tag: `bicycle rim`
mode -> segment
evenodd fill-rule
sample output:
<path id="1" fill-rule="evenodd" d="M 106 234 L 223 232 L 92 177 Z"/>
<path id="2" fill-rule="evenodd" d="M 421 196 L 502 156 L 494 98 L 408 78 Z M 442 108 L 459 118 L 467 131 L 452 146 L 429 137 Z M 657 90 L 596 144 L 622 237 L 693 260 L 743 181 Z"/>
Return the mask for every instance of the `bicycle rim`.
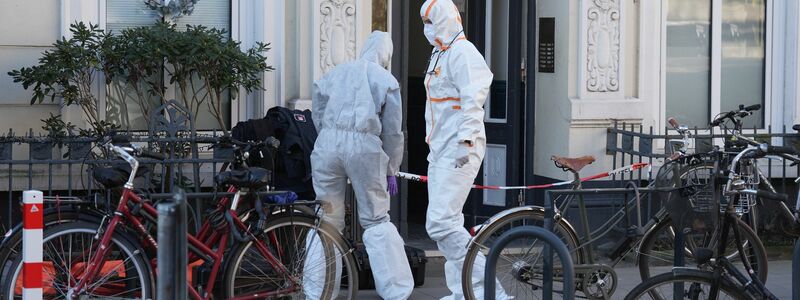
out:
<path id="1" fill-rule="evenodd" d="M 45 231 L 43 242 L 43 293 L 45 299 L 65 299 L 71 288 L 85 276 L 84 272 L 88 262 L 96 252 L 97 246 L 94 236 L 98 225 L 80 222 L 57 225 Z M 144 258 L 143 250 L 115 233 L 112 237 L 107 256 L 100 271 L 96 277 L 86 281 L 87 285 L 80 294 L 74 295 L 92 298 L 139 299 L 152 299 L 152 281 L 149 269 Z M 11 276 L 5 285 L 3 294 L 9 299 L 22 299 L 21 293 L 22 281 L 21 275 L 22 265 L 20 256 L 9 271 Z"/>
<path id="2" fill-rule="evenodd" d="M 535 239 L 523 240 L 518 239 L 502 249 L 497 266 L 498 287 L 502 287 L 506 294 L 517 299 L 537 299 L 540 293 L 541 281 L 541 256 L 543 242 Z M 466 299 L 481 299 L 483 295 L 476 295 L 475 292 L 482 293 L 483 289 L 476 289 L 477 282 L 482 284 L 483 280 L 485 257 L 496 239 L 510 229 L 525 225 L 542 226 L 543 214 L 539 211 L 530 210 L 512 213 L 496 221 L 483 230 L 485 231 L 469 245 L 462 273 L 462 289 Z M 580 252 L 575 250 L 578 242 L 573 230 L 562 222 L 555 222 L 554 231 L 573 253 L 573 260 L 576 264 L 580 263 Z M 561 291 L 561 280 L 560 275 L 554 277 L 557 282 L 554 286 L 554 290 Z M 560 267 L 560 262 L 554 258 L 556 268 Z"/>
<path id="3" fill-rule="evenodd" d="M 327 226 L 317 227 L 313 218 L 299 216 L 290 216 L 276 219 L 267 225 L 266 229 L 260 237 L 260 242 L 252 241 L 241 244 L 232 257 L 227 268 L 225 293 L 227 297 L 245 298 L 258 295 L 261 299 L 280 296 L 283 299 L 355 299 L 358 286 L 358 271 L 350 249 L 337 234 L 331 234 Z M 263 250 L 269 250 L 269 255 L 264 254 Z"/>
<path id="4" fill-rule="evenodd" d="M 713 273 L 700 271 L 696 271 L 689 274 L 685 274 L 677 275 L 670 272 L 653 277 L 645 281 L 636 287 L 626 296 L 626 300 L 650 299 L 657 300 L 680 299 L 709 299 L 713 278 Z M 749 299 L 738 288 L 727 283 L 720 283 L 718 290 L 717 299 Z M 723 280 L 720 282 L 728 282 Z"/>
<path id="5" fill-rule="evenodd" d="M 674 264 L 674 231 L 671 225 L 671 219 L 667 217 L 659 223 L 645 235 L 638 250 L 638 263 L 642 280 L 645 280 L 653 275 L 668 272 Z M 765 249 L 756 234 L 741 220 L 737 220 L 741 237 L 744 242 L 744 248 L 749 261 L 761 281 L 765 282 L 767 278 L 768 263 Z M 689 234 L 685 236 L 686 246 L 684 253 L 686 265 L 693 263 L 692 251 L 698 247 L 708 248 L 713 250 L 717 250 L 717 242 L 721 238 L 715 229 L 714 233 L 700 234 Z M 727 239 L 726 255 L 730 261 L 739 261 L 739 253 L 731 230 Z"/>

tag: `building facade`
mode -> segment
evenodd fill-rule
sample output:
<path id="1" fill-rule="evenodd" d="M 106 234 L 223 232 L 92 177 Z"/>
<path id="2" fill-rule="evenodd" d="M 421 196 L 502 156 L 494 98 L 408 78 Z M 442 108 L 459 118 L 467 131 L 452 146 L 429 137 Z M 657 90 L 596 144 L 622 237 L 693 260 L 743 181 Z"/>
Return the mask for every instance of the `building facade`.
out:
<path id="1" fill-rule="evenodd" d="M 795 0 L 457 0 L 468 38 L 482 51 L 495 76 L 490 96 L 485 107 L 489 144 L 480 183 L 510 185 L 568 179 L 568 175 L 551 165 L 550 155 L 570 156 L 595 155 L 599 161 L 585 169 L 588 175 L 610 169 L 613 165 L 605 153 L 606 128 L 616 121 L 664 132 L 667 118 L 673 116 L 686 124 L 704 129 L 713 116 L 742 104 L 760 104 L 764 107 L 746 126 L 764 131 L 800 123 L 800 44 L 800 4 Z M 391 69 L 403 86 L 407 143 L 405 169 L 413 173 L 426 173 L 426 154 L 424 116 L 425 94 L 422 82 L 431 48 L 423 36 L 419 10 L 424 0 L 199 0 L 192 16 L 182 18 L 183 22 L 224 28 L 246 48 L 261 40 L 271 44 L 267 62 L 276 69 L 263 75 L 263 91 L 243 95 L 228 102 L 231 125 L 240 120 L 263 117 L 267 109 L 276 105 L 309 108 L 313 81 L 337 64 L 356 58 L 366 37 L 373 29 L 391 32 L 395 50 Z M 62 36 L 69 36 L 68 25 L 75 21 L 90 22 L 108 30 L 147 24 L 155 19 L 140 0 L 74 0 L 46 1 L 4 0 L 0 6 L 0 129 L 21 132 L 42 127 L 40 120 L 57 113 L 74 124 L 86 124 L 79 110 L 54 103 L 29 105 L 30 94 L 5 73 L 10 70 L 35 64 L 41 52 Z M 519 202 L 516 193 L 486 191 L 473 193 L 465 211 L 471 224 Z M 392 218 L 402 224 L 423 224 L 426 193 L 423 185 L 408 183 L 403 190 L 403 201 L 393 201 Z M 105 86 L 96 86 L 102 108 L 112 107 Z M 534 202 L 528 194 L 524 202 Z"/>

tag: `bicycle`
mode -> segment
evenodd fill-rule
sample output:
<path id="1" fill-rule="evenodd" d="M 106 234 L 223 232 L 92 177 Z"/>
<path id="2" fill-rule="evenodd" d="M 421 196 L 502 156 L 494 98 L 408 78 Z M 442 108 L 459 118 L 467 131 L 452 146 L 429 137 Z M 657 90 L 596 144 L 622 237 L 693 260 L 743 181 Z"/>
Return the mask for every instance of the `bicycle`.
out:
<path id="1" fill-rule="evenodd" d="M 575 229 L 562 213 L 572 204 L 573 198 L 561 199 L 556 211 L 554 231 L 573 253 L 577 278 L 577 290 L 582 291 L 588 299 L 606 299 L 616 290 L 617 277 L 613 268 L 632 252 L 636 251 L 636 258 L 643 280 L 649 277 L 652 269 L 673 261 L 669 258 L 664 258 L 664 253 L 671 253 L 675 234 L 668 211 L 662 207 L 644 226 L 639 218 L 634 226 L 629 216 L 633 206 L 639 212 L 638 196 L 631 200 L 625 200 L 624 205 L 604 224 L 594 231 L 588 228 L 587 213 L 583 198 L 578 196 L 578 205 L 583 232 L 588 232 L 582 240 Z M 525 225 L 542 226 L 544 218 L 544 208 L 537 206 L 521 206 L 501 212 L 480 225 L 472 228 L 474 235 L 469 245 L 462 274 L 462 287 L 466 298 L 475 299 L 472 276 L 476 267 L 480 267 L 484 256 L 497 238 L 509 229 Z M 708 189 L 713 175 L 713 164 L 718 158 L 710 154 L 686 155 L 689 144 L 689 131 L 672 118 L 670 122 L 683 138 L 673 143 L 674 153 L 666 163 L 679 167 L 678 175 L 684 185 L 704 186 L 703 190 L 691 196 L 693 204 L 704 205 L 713 201 L 713 190 Z M 766 251 L 755 233 L 745 222 L 739 221 L 739 226 L 744 233 L 748 252 L 754 262 L 756 272 L 761 279 L 766 280 L 767 266 Z M 591 244 L 608 233 L 625 220 L 627 233 L 608 253 L 611 264 L 596 264 Z M 527 274 L 528 280 L 520 280 L 520 263 L 510 263 L 507 272 L 501 271 L 497 273 L 515 274 L 507 282 L 510 288 L 527 294 L 541 289 L 540 274 Z M 584 179 L 579 176 L 579 171 L 587 164 L 579 159 L 554 158 L 555 165 L 573 174 L 572 189 L 579 190 Z M 684 252 L 691 254 L 691 248 L 716 244 L 719 239 L 718 234 L 693 236 Z M 538 272 L 540 262 L 536 253 L 529 253 L 531 258 L 522 269 L 532 272 Z M 516 249 L 509 248 L 505 253 L 509 262 L 518 262 L 526 258 L 512 258 Z M 725 252 L 732 256 L 737 253 L 735 245 L 728 244 Z"/>
<path id="2" fill-rule="evenodd" d="M 222 274 L 222 298 L 245 299 L 296 295 L 304 293 L 304 288 L 317 284 L 322 288 L 323 298 L 354 299 L 357 288 L 357 269 L 352 251 L 336 230 L 312 216 L 296 213 L 294 208 L 272 204 L 266 206 L 275 210 L 269 214 L 269 219 L 249 217 L 253 211 L 259 214 L 261 199 L 254 199 L 258 195 L 274 195 L 282 192 L 256 192 L 267 187 L 269 172 L 261 168 L 251 167 L 224 172 L 215 178 L 218 185 L 228 186 L 227 192 L 234 197 L 222 197 L 206 218 L 198 235 L 188 235 L 189 266 L 203 266 L 209 272 L 186 282 L 189 293 L 193 299 L 212 299 L 218 275 Z M 157 214 L 156 209 L 133 190 L 133 182 L 139 163 L 136 157 L 163 159 L 159 154 L 129 146 L 119 146 L 106 142 L 107 149 L 131 165 L 131 173 L 123 185 L 123 193 L 112 214 L 106 214 L 99 224 L 83 221 L 58 224 L 44 231 L 45 293 L 49 298 L 82 298 L 151 299 L 154 295 L 155 261 L 152 256 L 158 246 L 145 224 L 154 224 Z M 10 277 L 4 278 L 2 293 L 12 300 L 19 297 L 21 258 L 17 258 L 10 266 Z M 308 253 L 323 253 L 325 258 L 320 265 L 309 266 L 304 262 Z M 310 270 L 324 274 L 324 280 L 317 282 L 303 282 L 303 273 Z M 307 241 L 316 239 L 322 249 L 307 249 Z M 242 209 L 243 200 L 251 200 L 257 209 Z M 337 266 L 343 267 L 342 277 L 338 279 Z M 246 157 L 247 148 L 240 152 Z M 334 287 L 334 282 L 342 283 Z"/>
<path id="3" fill-rule="evenodd" d="M 715 251 L 708 248 L 698 248 L 693 251 L 699 269 L 680 267 L 675 267 L 669 272 L 648 279 L 633 289 L 625 299 L 664 299 L 671 298 L 706 299 L 717 299 L 723 297 L 738 299 L 777 299 L 765 286 L 762 280 L 755 276 L 747 256 L 742 255 L 743 250 L 739 229 L 732 225 L 739 219 L 735 201 L 728 201 L 725 205 L 723 221 L 721 226 L 723 243 L 728 237 L 727 232 L 732 230 L 734 239 L 739 249 L 739 255 L 746 272 L 742 272 L 724 255 L 721 246 Z M 749 146 L 734 157 L 729 170 L 723 194 L 736 198 L 745 195 L 783 202 L 789 199 L 786 195 L 764 190 L 751 189 L 740 173 L 740 161 L 744 159 L 756 159 L 771 155 L 778 155 L 796 163 L 800 162 L 794 149 L 783 147 L 777 147 L 762 144 L 757 147 Z M 792 219 L 794 226 L 800 226 L 800 192 L 798 194 Z M 797 131 L 800 126 L 795 126 Z M 795 181 L 800 182 L 800 177 Z"/>

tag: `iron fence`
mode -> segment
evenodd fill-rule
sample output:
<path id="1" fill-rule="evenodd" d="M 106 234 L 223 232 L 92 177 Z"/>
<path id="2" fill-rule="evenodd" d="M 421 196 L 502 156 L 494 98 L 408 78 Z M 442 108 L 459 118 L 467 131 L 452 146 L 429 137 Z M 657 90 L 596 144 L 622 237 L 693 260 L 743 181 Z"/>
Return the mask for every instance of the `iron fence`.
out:
<path id="1" fill-rule="evenodd" d="M 683 137 L 670 128 L 659 130 L 653 127 L 618 122 L 614 122 L 613 126 L 607 129 L 606 142 L 606 154 L 611 156 L 613 168 L 639 162 L 650 163 L 653 167 L 648 170 L 640 170 L 638 174 L 623 174 L 621 178 L 613 177 L 613 182 L 620 184 L 628 180 L 652 180 L 665 159 L 671 155 L 670 140 L 679 140 Z M 800 166 L 792 166 L 790 162 L 783 160 L 770 160 L 759 164 L 760 168 L 779 192 L 795 195 L 798 187 L 793 181 L 800 173 Z M 764 129 L 752 128 L 743 130 L 742 135 L 774 145 L 792 146 L 796 149 L 800 149 L 800 134 L 784 126 L 776 130 L 771 125 Z M 693 146 L 689 151 L 693 153 L 707 153 L 718 147 L 724 147 L 725 141 L 731 139 L 731 134 L 715 128 L 710 129 L 692 128 L 690 139 Z M 774 243 L 781 243 L 790 244 L 792 241 L 786 239 L 778 229 L 785 225 L 776 209 L 761 209 L 759 213 L 759 230 L 768 233 L 776 233 Z M 763 205 L 770 207 L 775 204 L 767 200 Z M 652 202 L 649 198 L 645 205 L 650 206 Z"/>
<path id="2" fill-rule="evenodd" d="M 52 197 L 76 197 L 86 199 L 101 197 L 109 198 L 112 192 L 99 185 L 93 180 L 91 172 L 93 167 L 119 164 L 128 165 L 122 161 L 104 155 L 100 138 L 80 136 L 50 136 L 34 135 L 32 129 L 20 136 L 11 131 L 0 137 L 0 183 L 0 200 L 5 200 L 5 205 L 0 205 L 0 224 L 8 228 L 19 221 L 18 204 L 22 190 L 38 189 Z M 194 193 L 211 192 L 214 177 L 225 164 L 233 160 L 234 153 L 232 148 L 214 147 L 219 141 L 221 133 L 214 131 L 199 133 L 195 130 L 191 113 L 176 102 L 170 101 L 155 110 L 161 114 L 154 114 L 149 123 L 149 130 L 145 132 L 117 132 L 117 134 L 130 136 L 132 143 L 167 155 L 164 161 L 140 158 L 141 165 L 137 185 L 145 193 L 170 193 L 173 185 Z"/>

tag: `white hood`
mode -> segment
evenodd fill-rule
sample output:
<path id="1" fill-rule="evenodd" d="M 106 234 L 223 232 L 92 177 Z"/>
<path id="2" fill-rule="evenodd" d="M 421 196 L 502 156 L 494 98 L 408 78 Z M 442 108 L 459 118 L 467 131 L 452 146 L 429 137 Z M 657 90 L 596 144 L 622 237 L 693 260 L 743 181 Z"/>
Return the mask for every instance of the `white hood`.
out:
<path id="1" fill-rule="evenodd" d="M 391 59 L 393 52 L 393 45 L 391 37 L 388 33 L 380 31 L 373 31 L 366 41 L 359 58 L 378 64 L 388 70 L 391 63 Z"/>
<path id="2" fill-rule="evenodd" d="M 450 43 L 463 33 L 463 28 L 460 15 L 457 6 L 450 0 L 428 0 L 421 6 L 420 15 L 423 19 L 429 19 L 432 23 L 434 35 L 433 41 L 428 41 L 440 50 L 445 50 L 449 47 Z"/>

